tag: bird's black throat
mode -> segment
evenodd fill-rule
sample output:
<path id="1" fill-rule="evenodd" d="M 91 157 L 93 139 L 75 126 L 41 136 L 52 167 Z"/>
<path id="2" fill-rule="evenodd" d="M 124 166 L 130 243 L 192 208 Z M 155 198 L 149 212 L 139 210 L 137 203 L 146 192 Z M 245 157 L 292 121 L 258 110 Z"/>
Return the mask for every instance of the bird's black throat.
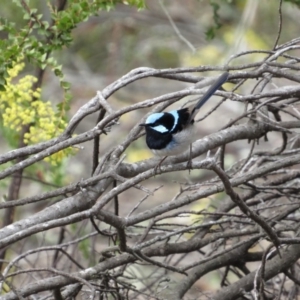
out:
<path id="1" fill-rule="evenodd" d="M 145 127 L 146 133 L 146 143 L 149 148 L 155 150 L 160 150 L 165 149 L 172 139 L 172 134 L 168 132 L 164 133 L 159 132 L 155 130 L 150 127 Z"/>

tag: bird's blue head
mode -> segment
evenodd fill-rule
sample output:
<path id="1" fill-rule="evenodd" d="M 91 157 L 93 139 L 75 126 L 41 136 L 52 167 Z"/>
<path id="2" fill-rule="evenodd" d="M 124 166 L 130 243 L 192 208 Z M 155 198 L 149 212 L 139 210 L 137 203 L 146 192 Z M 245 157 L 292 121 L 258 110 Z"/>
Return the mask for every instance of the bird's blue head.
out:
<path id="1" fill-rule="evenodd" d="M 173 111 L 161 113 L 156 113 L 152 114 L 147 118 L 145 123 L 144 124 L 140 124 L 141 126 L 145 126 L 146 130 L 149 128 L 161 134 L 172 133 L 176 127 L 178 123 L 179 115 L 178 111 L 175 110 Z"/>
<path id="2" fill-rule="evenodd" d="M 145 123 L 139 125 L 145 127 L 146 133 L 146 142 L 149 148 L 157 150 L 165 149 L 171 143 L 173 139 L 173 135 L 182 130 L 188 120 L 189 114 L 187 109 L 182 109 L 180 110 L 174 110 L 169 112 L 157 113 L 152 114 L 147 118 Z"/>
<path id="3" fill-rule="evenodd" d="M 157 132 L 162 134 L 171 133 L 175 133 L 181 130 L 185 126 L 188 119 L 189 113 L 188 115 L 188 111 L 186 108 L 179 110 L 175 110 L 168 112 L 156 113 L 152 114 L 147 118 L 145 123 L 139 125 L 145 127 L 147 132 L 148 130 L 152 131 L 153 130 Z"/>
<path id="4" fill-rule="evenodd" d="M 145 127 L 148 128 L 150 128 L 155 131 L 162 134 L 166 133 L 169 131 L 167 127 L 166 128 L 164 120 L 165 114 L 166 113 L 155 113 L 151 115 L 146 119 Z"/>

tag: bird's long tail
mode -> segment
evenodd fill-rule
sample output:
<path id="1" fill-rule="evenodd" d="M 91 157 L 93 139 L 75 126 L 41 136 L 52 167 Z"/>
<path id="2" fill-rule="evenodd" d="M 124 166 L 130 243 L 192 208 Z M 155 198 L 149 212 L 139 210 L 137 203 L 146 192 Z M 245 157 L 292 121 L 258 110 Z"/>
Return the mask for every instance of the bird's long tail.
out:
<path id="1" fill-rule="evenodd" d="M 227 81 L 229 74 L 228 72 L 224 72 L 223 74 L 219 76 L 219 77 L 213 85 L 207 90 L 194 107 L 192 111 L 190 116 L 190 120 L 193 120 L 198 111 L 206 102 L 215 92 L 217 90 Z"/>

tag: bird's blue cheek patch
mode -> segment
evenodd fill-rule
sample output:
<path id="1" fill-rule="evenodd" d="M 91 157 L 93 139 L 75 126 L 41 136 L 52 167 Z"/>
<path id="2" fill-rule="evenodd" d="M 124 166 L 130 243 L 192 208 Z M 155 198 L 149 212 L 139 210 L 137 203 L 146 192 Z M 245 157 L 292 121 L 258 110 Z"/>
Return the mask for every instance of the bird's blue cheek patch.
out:
<path id="1" fill-rule="evenodd" d="M 155 114 L 151 114 L 146 120 L 146 124 L 152 124 L 154 123 L 164 115 L 164 113 L 153 113 Z"/>
<path id="2" fill-rule="evenodd" d="M 161 133 L 165 133 L 169 131 L 168 130 L 165 126 L 161 125 L 156 126 L 151 128 L 156 131 Z"/>

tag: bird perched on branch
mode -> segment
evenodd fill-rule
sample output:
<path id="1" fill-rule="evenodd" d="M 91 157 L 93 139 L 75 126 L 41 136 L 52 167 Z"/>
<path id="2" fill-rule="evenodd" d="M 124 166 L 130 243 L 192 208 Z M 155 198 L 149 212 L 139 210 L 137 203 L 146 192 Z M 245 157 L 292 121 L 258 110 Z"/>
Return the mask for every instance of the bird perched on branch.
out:
<path id="1" fill-rule="evenodd" d="M 219 76 L 215 83 L 206 91 L 196 104 L 188 107 L 177 110 L 173 110 L 169 112 L 163 112 L 151 114 L 147 119 L 145 123 L 138 125 L 145 127 L 146 135 L 146 144 L 156 156 L 164 157 L 156 167 L 155 169 L 160 166 L 167 156 L 177 155 L 182 153 L 190 147 L 193 142 L 197 139 L 195 132 L 194 119 L 199 110 L 214 93 L 217 90 L 228 80 L 229 72 L 225 72 Z"/>

